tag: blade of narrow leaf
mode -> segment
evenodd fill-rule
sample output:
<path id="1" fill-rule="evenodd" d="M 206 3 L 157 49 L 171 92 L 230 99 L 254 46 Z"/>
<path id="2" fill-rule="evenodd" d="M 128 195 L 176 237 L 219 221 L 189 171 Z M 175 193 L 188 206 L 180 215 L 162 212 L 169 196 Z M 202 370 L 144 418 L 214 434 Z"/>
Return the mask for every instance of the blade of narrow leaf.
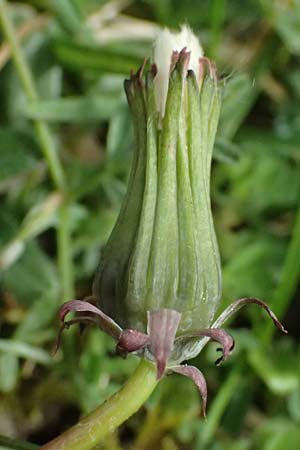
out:
<path id="1" fill-rule="evenodd" d="M 45 351 L 39 348 L 34 347 L 25 343 L 11 339 L 0 339 L 0 351 L 7 353 L 11 356 L 13 355 L 31 360 L 44 365 L 51 365 L 53 362 L 53 360 L 49 354 Z"/>
<path id="2" fill-rule="evenodd" d="M 220 121 L 218 129 L 218 137 L 224 138 L 230 140 L 233 138 L 240 125 L 243 121 L 256 99 L 258 92 L 258 88 L 253 83 L 248 74 L 243 73 L 233 77 L 228 82 L 224 91 L 224 97 L 220 117 Z"/>
<path id="3" fill-rule="evenodd" d="M 19 365 L 18 362 L 18 358 L 13 353 L 9 352 L 2 353 L 1 351 L 0 356 L 0 391 L 4 392 L 8 392 L 12 391 L 15 387 L 17 382 Z M 0 352 L 1 350 L 1 341 L 0 343 Z"/>
<path id="4" fill-rule="evenodd" d="M 36 450 L 40 447 L 39 446 L 31 443 L 18 440 L 9 438 L 4 436 L 0 436 L 0 450 Z"/>
<path id="5" fill-rule="evenodd" d="M 55 100 L 43 101 L 27 104 L 24 113 L 29 119 L 40 119 L 53 122 L 89 123 L 93 121 L 107 120 L 115 113 L 120 106 L 120 99 L 114 95 L 110 96 L 104 95 L 98 95 L 93 97 L 78 97 L 62 98 Z"/>
<path id="6" fill-rule="evenodd" d="M 54 46 L 54 50 L 58 59 L 60 60 L 62 64 L 72 69 L 81 71 L 85 69 L 96 72 L 98 74 L 101 72 L 105 72 L 122 74 L 126 74 L 126 75 L 132 71 L 136 71 L 142 63 L 141 58 L 128 54 L 122 53 L 118 53 L 110 49 L 101 47 L 90 47 L 76 44 L 65 40 L 66 41 L 58 41 Z"/>

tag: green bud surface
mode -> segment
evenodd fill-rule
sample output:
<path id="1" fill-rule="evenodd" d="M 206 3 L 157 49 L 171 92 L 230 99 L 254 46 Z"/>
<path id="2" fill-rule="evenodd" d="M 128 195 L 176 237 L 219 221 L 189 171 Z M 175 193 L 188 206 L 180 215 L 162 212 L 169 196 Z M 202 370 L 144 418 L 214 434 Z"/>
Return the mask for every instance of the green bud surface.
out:
<path id="1" fill-rule="evenodd" d="M 131 171 L 127 190 L 117 222 L 103 251 L 93 290 L 100 308 L 123 328 L 129 328 L 146 332 L 147 322 L 147 312 L 165 308 L 177 310 L 181 315 L 177 336 L 207 327 L 211 324 L 220 300 L 221 292 L 221 271 L 219 255 L 212 218 L 210 195 L 210 176 L 212 155 L 221 104 L 221 90 L 212 64 L 204 58 L 199 61 L 199 71 L 203 74 L 198 82 L 195 72 L 188 70 L 190 54 L 184 50 L 173 53 L 164 116 L 160 116 L 156 105 L 154 80 L 156 75 L 155 65 L 144 76 L 142 69 L 125 82 L 125 89 L 132 115 L 135 133 L 135 145 Z M 205 75 L 205 66 L 210 70 Z"/>

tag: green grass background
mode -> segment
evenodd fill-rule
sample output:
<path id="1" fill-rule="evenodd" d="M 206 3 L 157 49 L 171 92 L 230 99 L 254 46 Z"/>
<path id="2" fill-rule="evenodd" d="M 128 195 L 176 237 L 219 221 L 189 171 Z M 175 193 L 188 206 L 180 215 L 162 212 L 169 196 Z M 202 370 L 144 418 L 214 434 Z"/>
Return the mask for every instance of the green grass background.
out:
<path id="1" fill-rule="evenodd" d="M 257 296 L 267 301 L 289 330 L 287 338 L 277 334 L 266 315 L 253 306 L 239 314 L 228 326 L 236 341 L 236 348 L 232 357 L 219 369 L 214 366 L 216 345 L 212 344 L 192 362 L 206 374 L 209 388 L 208 418 L 205 422 L 200 416 L 201 405 L 196 389 L 189 380 L 175 375 L 164 379 L 145 406 L 98 449 L 109 450 L 298 450 L 300 446 L 299 286 L 300 254 L 300 0 L 34 0 L 8 3 L 8 15 L 14 26 L 11 37 L 18 37 L 23 50 L 17 66 L 11 61 L 16 54 L 1 30 L 0 61 L 0 255 L 1 278 L 0 367 L 0 434 L 19 441 L 0 439 L 0 449 L 32 449 L 52 438 L 99 404 L 122 385 L 137 364 L 135 356 L 124 360 L 114 355 L 114 342 L 98 330 L 90 329 L 81 336 L 76 331 L 64 341 L 63 349 L 52 359 L 50 352 L 58 329 L 57 308 L 65 300 L 89 294 L 101 250 L 115 221 L 125 189 L 133 141 L 130 117 L 123 90 L 123 79 L 151 53 L 151 40 L 160 25 L 175 28 L 187 22 L 201 39 L 206 55 L 216 61 L 221 76 L 227 80 L 212 170 L 212 202 L 223 267 L 223 296 L 221 309 L 239 296 Z M 0 13 L 4 25 L 3 4 L 1 0 Z"/>

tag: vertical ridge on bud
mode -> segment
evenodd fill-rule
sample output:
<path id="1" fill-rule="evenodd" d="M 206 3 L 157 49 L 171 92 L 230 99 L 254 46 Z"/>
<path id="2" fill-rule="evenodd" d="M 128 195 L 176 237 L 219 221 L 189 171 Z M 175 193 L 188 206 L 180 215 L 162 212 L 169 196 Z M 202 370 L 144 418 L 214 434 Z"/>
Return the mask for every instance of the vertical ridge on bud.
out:
<path id="1" fill-rule="evenodd" d="M 207 75 L 204 79 L 200 90 L 193 72 L 189 72 L 187 78 L 188 124 L 187 136 L 190 167 L 190 177 L 195 219 L 195 227 L 197 243 L 197 250 L 199 267 L 198 278 L 199 282 L 195 299 L 198 318 L 193 320 L 192 328 L 203 326 L 211 321 L 220 300 L 221 288 L 221 279 L 219 255 L 212 219 L 210 199 L 210 170 L 215 132 L 215 127 L 209 134 L 209 122 L 213 120 L 212 113 L 219 114 L 216 108 L 210 111 L 211 98 L 217 94 L 219 100 L 220 93 L 216 94 L 218 87 Z"/>
<path id="2" fill-rule="evenodd" d="M 198 278 L 194 273 L 198 273 L 199 263 L 197 256 L 197 243 L 195 225 L 195 219 L 189 167 L 190 163 L 188 154 L 187 133 L 188 123 L 187 125 L 185 110 L 185 103 L 183 102 L 181 106 L 178 131 L 177 154 L 177 196 L 178 214 L 179 236 L 179 279 L 177 297 L 174 308 L 182 310 L 182 304 L 185 303 L 185 310 L 193 309 L 193 302 L 195 298 L 197 290 Z M 183 315 L 181 327 L 186 325 L 186 314 Z"/>
<path id="3" fill-rule="evenodd" d="M 144 188 L 141 212 L 136 237 L 135 244 L 132 249 L 127 270 L 127 289 L 126 302 L 128 309 L 132 311 L 132 314 L 141 315 L 141 311 L 145 311 L 145 307 L 141 305 L 146 301 L 147 285 L 147 277 L 155 214 L 157 194 L 157 163 L 158 115 L 156 106 L 153 81 L 155 74 L 155 67 L 146 74 L 146 108 L 147 120 L 146 129 L 147 141 L 144 149 L 146 153 L 145 184 Z M 138 321 L 145 323 L 146 316 L 138 318 Z"/>
<path id="4" fill-rule="evenodd" d="M 145 148 L 147 140 L 147 119 L 145 101 L 143 91 L 143 87 L 142 72 L 136 75 L 132 75 L 130 79 L 125 81 L 124 86 L 130 108 L 132 113 L 135 137 L 135 147 L 133 153 L 132 169 L 129 178 L 127 190 L 118 218 L 108 241 L 103 251 L 98 272 L 94 282 L 93 289 L 94 295 L 99 299 L 100 297 L 103 310 L 116 319 L 121 326 L 127 326 L 126 320 L 127 308 L 124 299 L 126 292 L 125 280 L 127 267 L 130 254 L 133 247 L 136 234 L 139 224 L 139 218 L 142 205 L 144 186 L 146 159 L 146 155 Z"/>
<path id="5" fill-rule="evenodd" d="M 178 247 L 179 239 L 178 232 L 177 177 L 176 151 L 177 147 L 177 136 L 179 124 L 179 118 L 182 100 L 186 68 L 189 58 L 189 54 L 185 52 L 181 52 L 178 56 L 178 60 L 173 71 L 170 76 L 165 115 L 163 119 L 163 123 L 158 151 L 157 172 L 158 172 L 157 201 L 149 267 L 149 282 L 151 289 L 148 295 L 147 305 L 148 309 L 158 309 L 163 307 L 174 308 L 174 300 L 177 296 L 178 276 Z"/>

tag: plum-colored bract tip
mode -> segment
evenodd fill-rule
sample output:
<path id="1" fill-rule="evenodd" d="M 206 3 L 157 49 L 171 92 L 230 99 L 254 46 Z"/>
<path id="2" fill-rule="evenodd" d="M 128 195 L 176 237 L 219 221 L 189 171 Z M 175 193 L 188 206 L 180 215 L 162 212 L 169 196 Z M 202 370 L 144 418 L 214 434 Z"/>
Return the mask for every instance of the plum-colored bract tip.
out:
<path id="1" fill-rule="evenodd" d="M 138 70 L 136 74 L 136 76 L 139 80 L 143 80 L 142 79 L 144 72 L 147 61 L 147 58 L 144 58 L 144 60 L 142 64 Z"/>
<path id="2" fill-rule="evenodd" d="M 151 65 L 151 72 L 154 78 L 156 76 L 157 72 L 157 67 L 155 63 L 154 63 L 152 64 Z"/>
<path id="3" fill-rule="evenodd" d="M 210 78 L 214 80 L 217 80 L 217 71 L 215 63 L 208 58 L 203 56 L 199 58 L 199 64 L 201 75 L 202 78 L 204 71 L 204 65 L 206 65 L 207 66 Z"/>
<path id="4" fill-rule="evenodd" d="M 156 376 L 157 380 L 160 380 L 164 374 L 166 367 L 166 363 L 167 363 L 166 359 L 162 358 L 156 358 L 157 373 Z"/>
<path id="5" fill-rule="evenodd" d="M 203 330 L 200 335 L 209 337 L 214 341 L 218 342 L 222 345 L 221 352 L 222 350 L 222 355 L 221 357 L 217 359 L 216 364 L 218 366 L 230 355 L 234 348 L 234 341 L 232 337 L 229 333 L 222 329 L 218 329 L 210 328 L 209 329 Z"/>
<path id="6" fill-rule="evenodd" d="M 202 401 L 202 413 L 204 418 L 206 418 L 207 396 L 207 386 L 205 378 L 201 371 L 197 368 L 193 366 L 183 365 L 181 366 L 176 366 L 171 369 L 174 372 L 185 376 L 191 379 L 196 385 L 199 391 Z"/>
<path id="7" fill-rule="evenodd" d="M 275 325 L 282 333 L 287 334 L 288 332 L 284 327 L 275 314 L 267 304 L 263 301 L 255 297 L 244 297 L 237 300 L 232 303 L 225 309 L 214 323 L 213 327 L 219 328 L 230 316 L 236 312 L 242 307 L 249 304 L 255 304 L 263 308 L 267 312 L 269 316 L 272 320 Z"/>
<path id="8" fill-rule="evenodd" d="M 116 322 L 104 313 L 96 306 L 90 302 L 91 298 L 89 297 L 85 300 L 72 300 L 67 302 L 62 305 L 59 311 L 59 318 L 64 323 L 66 315 L 70 312 L 82 312 L 88 315 L 81 321 L 87 320 L 87 316 L 88 318 L 94 317 L 94 320 L 91 319 L 90 321 L 94 321 L 100 328 L 115 339 L 117 340 L 120 338 L 122 330 Z M 79 321 L 77 317 L 77 323 Z"/>
<path id="9" fill-rule="evenodd" d="M 62 334 L 63 330 L 69 327 L 68 326 L 66 323 L 62 323 L 57 334 L 55 341 L 50 353 L 52 357 L 54 357 L 58 351 L 58 350 L 60 346 Z"/>
<path id="10" fill-rule="evenodd" d="M 162 309 L 160 310 L 148 312 L 148 325 L 149 345 L 149 349 L 155 359 L 157 367 L 157 379 L 160 379 L 163 375 L 170 355 L 172 350 L 175 337 L 181 317 L 180 313 L 171 309 Z"/>

